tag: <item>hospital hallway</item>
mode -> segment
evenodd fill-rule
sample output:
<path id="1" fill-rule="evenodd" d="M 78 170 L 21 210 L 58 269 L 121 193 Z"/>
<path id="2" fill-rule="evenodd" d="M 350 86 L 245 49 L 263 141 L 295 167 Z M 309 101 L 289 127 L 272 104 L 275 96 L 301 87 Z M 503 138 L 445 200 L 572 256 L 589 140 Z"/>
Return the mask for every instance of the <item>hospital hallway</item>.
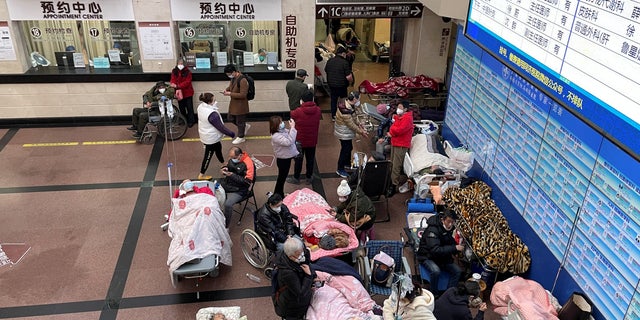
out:
<path id="1" fill-rule="evenodd" d="M 0 159 L 3 169 L 0 179 L 0 200 L 3 209 L 0 215 L 0 244 L 3 250 L 0 262 L 0 319 L 193 319 L 200 308 L 215 306 L 239 306 L 248 319 L 276 319 L 270 296 L 270 281 L 262 275 L 262 271 L 251 266 L 243 256 L 240 245 L 240 236 L 243 229 L 252 227 L 251 205 L 240 223 L 235 213 L 230 227 L 233 267 L 221 266 L 218 276 L 201 280 L 185 279 L 172 286 L 167 264 L 167 255 L 170 238 L 160 227 L 169 211 L 171 188 L 184 179 L 197 177 L 204 150 L 198 139 L 197 127 L 190 128 L 184 138 L 174 142 L 158 139 L 151 145 L 140 144 L 131 139 L 124 123 L 90 126 L 80 125 L 0 129 Z M 333 133 L 333 123 L 325 112 L 320 129 L 315 175 L 313 185 L 285 185 L 285 193 L 307 187 L 324 196 L 330 205 L 337 205 L 336 189 L 341 179 L 335 173 L 339 144 Z M 274 188 L 277 172 L 266 121 L 250 120 L 251 128 L 241 147 L 265 165 L 258 169 L 255 191 L 259 207 L 266 201 L 266 193 Z M 375 239 L 400 240 L 405 224 L 406 201 L 411 193 L 397 194 L 389 199 L 390 222 L 375 224 Z M 355 142 L 353 150 L 370 152 L 374 147 L 366 138 Z M 219 164 L 214 160 L 207 173 L 217 178 Z M 385 218 L 384 202 L 376 204 L 379 218 Z M 259 283 L 248 280 L 246 273 L 257 275 L 262 279 Z M 232 142 L 227 138 L 222 142 L 225 156 Z M 414 254 L 406 247 L 405 255 L 411 263 Z"/>

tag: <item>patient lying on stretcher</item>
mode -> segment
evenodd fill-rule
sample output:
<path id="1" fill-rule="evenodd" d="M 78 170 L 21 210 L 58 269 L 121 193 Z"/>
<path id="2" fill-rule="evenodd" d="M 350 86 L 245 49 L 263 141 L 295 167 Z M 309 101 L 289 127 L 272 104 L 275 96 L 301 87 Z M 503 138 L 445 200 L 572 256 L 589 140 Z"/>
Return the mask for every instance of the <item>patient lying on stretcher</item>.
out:
<path id="1" fill-rule="evenodd" d="M 220 263 L 230 266 L 232 265 L 231 247 L 232 243 L 228 232 L 225 228 L 225 219 L 217 199 L 208 187 L 196 188 L 192 181 L 186 180 L 179 187 L 178 197 L 172 199 L 172 210 L 169 220 L 168 234 L 172 239 L 168 252 L 167 264 L 171 274 L 184 263 L 196 261 L 210 255 L 219 255 Z"/>

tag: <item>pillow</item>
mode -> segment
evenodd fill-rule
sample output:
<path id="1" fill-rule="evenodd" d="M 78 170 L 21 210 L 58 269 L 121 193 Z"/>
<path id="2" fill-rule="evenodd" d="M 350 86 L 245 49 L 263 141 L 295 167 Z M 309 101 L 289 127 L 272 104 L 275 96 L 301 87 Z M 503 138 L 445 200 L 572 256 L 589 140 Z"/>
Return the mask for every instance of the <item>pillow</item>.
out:
<path id="1" fill-rule="evenodd" d="M 233 306 L 231 307 L 211 307 L 203 308 L 198 311 L 196 315 L 196 320 L 208 320 L 212 319 L 213 315 L 217 313 L 221 313 L 224 314 L 227 320 L 238 320 L 240 317 L 241 308 L 238 306 Z"/>

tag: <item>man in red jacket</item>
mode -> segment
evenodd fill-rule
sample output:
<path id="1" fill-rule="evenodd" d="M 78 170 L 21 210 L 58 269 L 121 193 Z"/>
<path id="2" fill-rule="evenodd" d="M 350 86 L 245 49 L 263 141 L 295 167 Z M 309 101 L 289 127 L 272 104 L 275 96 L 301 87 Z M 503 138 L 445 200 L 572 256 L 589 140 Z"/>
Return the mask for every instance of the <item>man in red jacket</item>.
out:
<path id="1" fill-rule="evenodd" d="M 290 113 L 291 118 L 295 121 L 297 130 L 298 130 L 296 141 L 301 147 L 301 153 L 295 158 L 294 169 L 294 176 L 286 179 L 287 183 L 299 184 L 302 167 L 303 156 L 306 160 L 306 183 L 310 184 L 312 181 L 316 147 L 318 138 L 318 134 L 321 115 L 320 107 L 315 104 L 314 100 L 314 93 L 310 90 L 306 90 L 302 95 L 302 104 Z"/>
<path id="2" fill-rule="evenodd" d="M 391 152 L 392 169 L 391 176 L 392 188 L 391 195 L 397 191 L 398 181 L 403 165 L 405 155 L 410 147 L 414 128 L 413 121 L 413 115 L 408 101 L 402 101 L 397 106 L 396 113 L 392 119 L 392 124 L 389 130 L 386 134 L 386 137 L 390 138 L 392 147 Z"/>

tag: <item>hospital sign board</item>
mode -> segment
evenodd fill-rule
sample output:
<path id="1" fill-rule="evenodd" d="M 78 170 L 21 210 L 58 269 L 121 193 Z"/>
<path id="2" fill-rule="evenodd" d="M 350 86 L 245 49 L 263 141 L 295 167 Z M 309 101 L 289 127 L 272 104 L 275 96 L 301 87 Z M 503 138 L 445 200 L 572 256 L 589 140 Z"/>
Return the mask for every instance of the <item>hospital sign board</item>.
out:
<path id="1" fill-rule="evenodd" d="M 351 3 L 347 4 L 319 5 L 316 6 L 316 19 L 348 18 L 418 18 L 422 17 L 423 8 L 422 4 L 406 3 L 380 4 L 364 3 Z"/>

